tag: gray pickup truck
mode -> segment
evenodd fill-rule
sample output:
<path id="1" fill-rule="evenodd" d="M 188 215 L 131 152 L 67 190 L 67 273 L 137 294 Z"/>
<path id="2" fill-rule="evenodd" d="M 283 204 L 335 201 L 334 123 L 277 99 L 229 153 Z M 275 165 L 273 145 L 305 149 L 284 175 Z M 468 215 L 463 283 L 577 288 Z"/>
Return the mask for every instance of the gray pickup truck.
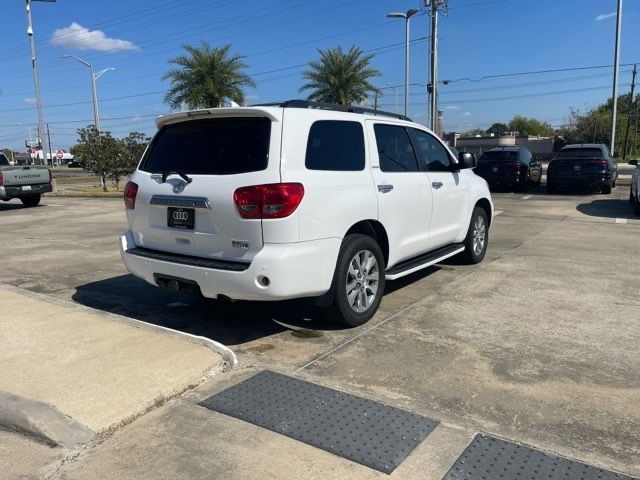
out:
<path id="1" fill-rule="evenodd" d="M 36 165 L 24 166 L 18 165 L 12 166 L 4 155 L 0 152 L 0 200 L 8 201 L 14 198 L 19 198 L 25 207 L 33 207 L 39 204 L 42 193 L 52 192 L 52 178 L 50 170 L 45 166 Z"/>

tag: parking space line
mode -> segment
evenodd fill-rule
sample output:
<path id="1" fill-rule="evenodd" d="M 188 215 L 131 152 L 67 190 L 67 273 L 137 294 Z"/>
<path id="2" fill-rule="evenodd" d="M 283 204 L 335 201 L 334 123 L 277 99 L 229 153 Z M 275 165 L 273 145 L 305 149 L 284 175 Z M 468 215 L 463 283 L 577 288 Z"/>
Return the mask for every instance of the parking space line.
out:
<path id="1" fill-rule="evenodd" d="M 500 210 L 496 210 L 495 212 L 494 210 L 494 217 L 499 215 L 503 213 L 504 212 Z"/>
<path id="2" fill-rule="evenodd" d="M 531 196 L 533 195 L 528 195 L 521 197 L 522 198 L 520 199 L 527 200 L 533 197 Z"/>
<path id="3" fill-rule="evenodd" d="M 616 218 L 615 221 L 616 224 L 627 224 L 627 219 L 625 218 Z"/>
<path id="4" fill-rule="evenodd" d="M 436 290 L 429 295 L 419 299 L 398 311 L 392 314 L 376 324 L 365 329 L 353 337 L 337 345 L 333 348 L 299 367 L 292 370 L 290 374 L 294 375 L 325 358 L 348 345 L 372 331 L 416 306 L 422 303 L 428 302 L 444 291 L 464 280 L 469 276 L 486 268 L 494 262 L 501 259 L 505 256 L 510 254 L 519 247 L 534 241 L 552 227 L 550 227 L 539 232 L 532 237 L 526 239 L 514 246 L 508 249 L 488 263 L 475 270 L 470 270 L 461 274 L 461 275 L 442 287 Z M 552 225 L 555 226 L 561 224 L 570 217 L 566 217 Z"/>

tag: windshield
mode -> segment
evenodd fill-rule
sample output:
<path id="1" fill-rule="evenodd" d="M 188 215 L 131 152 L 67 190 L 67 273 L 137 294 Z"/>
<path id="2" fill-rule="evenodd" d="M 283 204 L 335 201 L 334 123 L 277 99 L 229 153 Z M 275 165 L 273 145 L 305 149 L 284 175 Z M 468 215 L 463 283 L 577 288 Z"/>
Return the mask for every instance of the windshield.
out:
<path id="1" fill-rule="evenodd" d="M 561 150 L 555 158 L 557 159 L 578 158 L 600 158 L 603 156 L 601 150 L 597 148 L 570 148 Z"/>
<path id="2" fill-rule="evenodd" d="M 271 123 L 270 119 L 259 117 L 249 118 L 223 118 L 187 121 L 163 127 L 155 137 L 139 169 L 152 173 L 179 172 L 190 174 L 228 175 L 262 170 L 266 169 L 268 162 Z"/>
<path id="3" fill-rule="evenodd" d="M 483 153 L 479 160 L 479 162 L 498 160 L 499 161 L 513 161 L 518 160 L 518 151 L 489 151 L 484 153 Z"/>

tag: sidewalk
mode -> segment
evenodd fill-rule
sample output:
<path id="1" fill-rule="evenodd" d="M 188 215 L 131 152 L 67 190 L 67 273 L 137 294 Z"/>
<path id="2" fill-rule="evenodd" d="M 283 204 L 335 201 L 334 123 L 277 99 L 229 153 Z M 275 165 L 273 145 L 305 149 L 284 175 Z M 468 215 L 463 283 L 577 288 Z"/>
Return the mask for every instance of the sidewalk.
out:
<path id="1" fill-rule="evenodd" d="M 0 390 L 24 398 L 25 405 L 31 400 L 44 403 L 53 411 L 57 410 L 98 435 L 127 422 L 221 370 L 223 365 L 221 356 L 206 347 L 185 340 L 179 337 L 132 326 L 118 320 L 117 316 L 59 301 L 52 300 L 0 287 L 0 364 Z M 0 402 L 0 425 L 12 406 Z M 38 421 L 43 416 L 38 411 Z"/>

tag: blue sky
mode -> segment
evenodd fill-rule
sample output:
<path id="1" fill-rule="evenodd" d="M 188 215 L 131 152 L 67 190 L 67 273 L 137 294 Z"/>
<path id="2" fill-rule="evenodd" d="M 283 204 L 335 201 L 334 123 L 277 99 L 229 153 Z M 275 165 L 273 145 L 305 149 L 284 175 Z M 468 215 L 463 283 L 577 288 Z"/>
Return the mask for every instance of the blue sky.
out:
<path id="1" fill-rule="evenodd" d="M 317 57 L 316 49 L 340 44 L 346 47 L 354 44 L 377 53 L 372 63 L 382 74 L 375 81 L 376 85 L 403 84 L 403 21 L 386 18 L 386 13 L 420 6 L 420 0 L 154 0 L 89 2 L 77 0 L 60 0 L 56 3 L 33 3 L 33 11 L 45 120 L 50 123 L 53 149 L 75 144 L 75 129 L 92 122 L 88 69 L 73 60 L 61 61 L 59 55 L 72 54 L 93 63 L 96 69 L 115 67 L 98 80 L 102 127 L 119 137 L 132 130 L 154 132 L 154 116 L 169 110 L 163 99 L 167 84 L 160 79 L 169 58 L 181 53 L 181 44 L 207 40 L 213 45 L 231 43 L 233 51 L 247 56 L 248 71 L 256 80 L 257 88 L 246 91 L 249 104 L 300 97 L 301 65 Z M 449 14 L 440 21 L 440 79 L 479 78 L 492 75 L 612 64 L 616 0 L 449 0 Z M 566 121 L 570 107 L 585 109 L 601 102 L 610 94 L 611 69 L 605 68 L 457 81 L 440 87 L 440 105 L 445 111 L 445 130 L 465 130 L 507 120 L 516 114 L 533 116 L 557 126 Z M 29 129 L 36 123 L 23 0 L 3 0 L 3 40 L 0 44 L 0 147 L 22 148 Z M 411 19 L 411 83 L 424 84 L 427 80 L 427 16 L 417 15 Z M 621 63 L 640 62 L 638 18 L 638 0 L 627 0 L 623 17 Z M 419 122 L 426 122 L 426 95 L 424 86 L 410 87 L 410 115 Z M 386 110 L 395 110 L 394 95 L 389 88 L 379 102 Z M 620 89 L 628 90 L 631 67 L 621 68 Z M 399 103 L 402 109 L 402 89 L 398 89 Z"/>

